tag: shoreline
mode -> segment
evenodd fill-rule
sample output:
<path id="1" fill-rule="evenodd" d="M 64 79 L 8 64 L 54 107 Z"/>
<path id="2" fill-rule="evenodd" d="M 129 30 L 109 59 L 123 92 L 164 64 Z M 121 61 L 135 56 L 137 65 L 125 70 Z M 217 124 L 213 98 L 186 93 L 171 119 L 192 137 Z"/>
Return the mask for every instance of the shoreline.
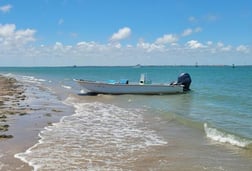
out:
<path id="1" fill-rule="evenodd" d="M 17 170 L 22 171 L 33 170 L 33 168 L 26 163 L 15 157 L 14 155 L 18 153 L 22 153 L 32 146 L 37 143 L 39 139 L 39 132 L 47 126 L 59 121 L 63 116 L 71 114 L 72 110 L 69 106 L 65 106 L 57 97 L 52 96 L 50 92 L 42 88 L 37 85 L 29 85 L 16 79 L 11 77 L 6 77 L 0 74 L 0 147 L 1 145 L 0 154 L 0 170 Z M 40 97 L 41 95 L 48 96 L 48 99 L 52 99 L 51 104 L 46 98 Z"/>
<path id="2" fill-rule="evenodd" d="M 8 130 L 10 125 L 3 123 L 6 123 L 10 115 L 26 115 L 28 111 L 28 106 L 24 106 L 22 103 L 26 98 L 25 94 L 24 96 L 24 91 L 25 91 L 21 85 L 22 84 L 18 84 L 17 80 L 13 78 L 11 78 L 5 77 L 0 75 L 0 139 L 13 138 L 13 135 L 8 135 L 4 133 L 9 131 Z"/>
<path id="3" fill-rule="evenodd" d="M 25 106 L 22 104 L 26 97 L 24 94 L 24 88 L 16 79 L 7 77 L 0 75 L 0 136 L 1 154 L 0 170 L 5 169 L 31 170 L 32 168 L 31 167 L 15 158 L 14 157 L 12 150 L 5 148 L 8 143 L 14 139 L 15 139 L 15 135 L 10 133 L 10 130 L 14 128 L 15 126 L 11 122 L 11 118 L 19 116 L 26 115 L 28 111 L 29 106 Z M 11 164 L 11 168 L 9 168 L 10 166 Z"/>
<path id="4" fill-rule="evenodd" d="M 10 110 L 11 108 L 22 109 L 28 113 L 22 115 L 18 114 L 9 115 L 5 118 L 6 122 L 9 126 L 6 134 L 14 136 L 12 138 L 0 140 L 0 170 L 34 170 L 29 165 L 21 161 L 33 162 L 37 160 L 37 164 L 52 166 L 57 170 L 61 157 L 69 159 L 68 154 L 76 149 L 79 155 L 73 154 L 71 160 L 77 160 L 92 157 L 89 153 L 85 157 L 85 150 L 93 150 L 87 143 L 77 144 L 85 141 L 80 139 L 80 137 L 90 138 L 90 140 L 94 145 L 94 134 L 111 126 L 115 126 L 111 131 L 126 130 L 132 130 L 132 127 L 123 127 L 124 123 L 120 126 L 117 121 L 125 121 L 129 120 L 128 112 L 132 113 L 137 116 L 142 116 L 145 122 L 140 122 L 137 128 L 142 129 L 147 128 L 155 133 L 163 140 L 169 143 L 159 146 L 153 146 L 150 151 L 140 150 L 133 157 L 138 159 L 129 165 L 118 165 L 121 169 L 134 168 L 138 170 L 150 168 L 164 170 L 201 170 L 230 170 L 233 168 L 247 170 L 251 167 L 251 153 L 237 147 L 217 142 L 207 138 L 202 130 L 195 129 L 179 123 L 176 119 L 167 117 L 162 111 L 144 107 L 147 102 L 151 102 L 140 96 L 111 96 L 107 95 L 103 96 L 77 96 L 73 91 L 64 91 L 61 86 L 47 86 L 38 82 L 27 82 L 21 78 L 13 76 L 16 83 L 23 94 L 24 99 L 18 102 L 12 98 L 8 101 L 3 101 L 6 109 Z M 113 148 L 107 153 L 100 153 L 108 148 L 108 144 L 115 143 L 108 138 L 106 143 L 102 147 L 100 142 L 106 142 L 105 132 L 102 136 L 98 136 L 96 141 L 100 147 L 99 154 L 109 154 L 118 155 L 118 150 Z M 88 113 L 95 118 L 87 120 L 93 123 L 85 129 L 90 129 L 90 135 L 83 127 L 83 121 L 87 121 L 83 114 Z M 112 124 L 98 125 L 106 121 L 111 121 L 112 118 L 119 118 Z M 62 102 L 67 96 L 73 104 L 67 106 Z M 68 120 L 66 119 L 59 120 L 64 116 L 70 116 L 73 120 L 70 119 L 71 124 L 67 128 Z M 65 143 L 71 143 L 75 140 L 78 140 L 70 146 L 66 146 L 66 150 L 61 151 Z M 48 153 L 55 154 L 59 155 L 51 159 L 52 163 L 48 162 L 49 157 Z M 75 167 L 81 168 L 86 166 L 84 161 Z M 42 146 L 38 144 L 43 141 L 43 135 L 48 137 Z M 41 156 L 36 154 L 36 150 L 40 150 L 45 153 Z M 26 159 L 25 153 L 34 154 L 31 158 Z M 60 132 L 49 132 L 51 127 Z M 130 123 L 135 123 L 137 119 L 133 117 Z M 100 160 L 106 162 L 106 156 Z M 44 147 L 48 147 L 48 152 L 45 152 Z M 136 110 L 142 106 L 144 110 Z M 110 108 L 115 106 L 116 112 Z M 97 127 L 89 128 L 97 123 Z M 72 120 L 77 125 L 74 128 Z M 58 145 L 60 145 L 58 150 L 54 148 Z M 77 108 L 80 115 L 76 115 Z M 30 149 L 35 146 L 30 152 L 26 149 Z M 131 151 L 130 148 L 124 154 Z M 76 134 L 72 135 L 71 130 Z M 136 142 L 133 136 L 132 141 Z M 124 157 L 119 163 L 124 161 Z M 61 166 L 65 166 L 63 161 Z M 171 102 L 174 102 L 174 96 Z M 69 139 L 70 135 L 74 137 Z M 95 147 L 94 151 L 98 150 Z M 84 106 L 88 104 L 91 106 Z M 69 167 L 72 166 L 70 162 Z M 112 139 L 117 137 L 111 137 Z M 96 115 L 90 114 L 95 113 Z"/>

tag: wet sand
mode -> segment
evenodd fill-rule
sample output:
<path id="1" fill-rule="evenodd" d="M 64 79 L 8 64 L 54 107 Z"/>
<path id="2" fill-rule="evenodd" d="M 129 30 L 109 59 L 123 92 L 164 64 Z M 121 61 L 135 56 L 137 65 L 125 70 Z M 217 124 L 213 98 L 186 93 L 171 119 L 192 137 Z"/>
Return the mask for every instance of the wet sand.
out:
<path id="1" fill-rule="evenodd" d="M 61 105 L 48 102 L 48 104 L 38 97 L 34 92 L 39 91 L 47 91 L 34 89 L 33 92 L 29 92 L 28 87 L 23 84 L 12 78 L 5 77 L 0 75 L 0 148 L 0 170 L 8 170 L 12 171 L 16 170 L 23 171 L 34 170 L 29 165 L 14 157 L 15 154 L 18 153 L 23 152 L 33 145 L 37 143 L 39 139 L 38 134 L 45 126 L 49 125 L 54 122 L 58 122 L 61 117 L 67 113 L 72 112 Z"/>
<path id="2" fill-rule="evenodd" d="M 1 154 L 0 159 L 0 170 L 31 170 L 31 168 L 27 165 L 19 160 L 14 158 L 14 155 L 16 151 L 19 147 L 18 148 L 18 142 L 16 142 L 17 145 L 11 146 L 8 145 L 10 141 L 12 141 L 12 143 L 15 138 L 15 134 L 10 134 L 10 130 L 14 127 L 15 127 L 12 121 L 13 116 L 19 116 L 26 115 L 29 109 L 29 107 L 27 106 L 23 106 L 22 101 L 24 101 L 26 97 L 24 94 L 24 90 L 22 86 L 15 79 L 6 77 L 0 76 L 0 144 L 1 148 L 0 150 Z"/>
<path id="3" fill-rule="evenodd" d="M 24 91 L 21 85 L 17 83 L 16 79 L 0 76 L 0 120 L 1 124 L 0 125 L 0 129 L 1 133 L 0 134 L 0 139 L 5 139 L 14 137 L 11 135 L 6 134 L 3 132 L 7 132 L 9 128 L 9 124 L 4 124 L 7 120 L 10 115 L 24 115 L 26 114 L 28 109 L 27 106 L 22 106 L 22 101 L 25 100 L 26 96 L 24 95 Z"/>

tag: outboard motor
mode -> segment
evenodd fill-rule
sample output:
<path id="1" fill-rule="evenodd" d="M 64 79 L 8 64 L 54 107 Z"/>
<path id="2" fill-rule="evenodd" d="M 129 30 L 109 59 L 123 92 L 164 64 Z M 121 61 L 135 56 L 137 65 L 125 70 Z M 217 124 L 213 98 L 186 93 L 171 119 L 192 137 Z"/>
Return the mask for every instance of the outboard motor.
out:
<path id="1" fill-rule="evenodd" d="M 183 91 L 184 90 L 185 91 L 189 91 L 190 89 L 190 85 L 192 81 L 190 75 L 187 73 L 181 73 L 178 78 L 177 83 L 177 84 L 181 84 L 184 85 Z"/>

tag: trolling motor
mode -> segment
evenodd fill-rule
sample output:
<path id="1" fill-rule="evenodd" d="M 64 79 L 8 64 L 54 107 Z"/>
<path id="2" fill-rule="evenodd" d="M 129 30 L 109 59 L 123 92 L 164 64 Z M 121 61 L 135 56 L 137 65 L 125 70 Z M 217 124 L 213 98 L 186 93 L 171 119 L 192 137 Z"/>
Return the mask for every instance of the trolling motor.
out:
<path id="1" fill-rule="evenodd" d="M 179 84 L 184 85 L 183 90 L 185 91 L 189 91 L 190 89 L 190 85 L 192 81 L 190 75 L 187 73 L 181 73 L 178 78 L 176 83 Z"/>

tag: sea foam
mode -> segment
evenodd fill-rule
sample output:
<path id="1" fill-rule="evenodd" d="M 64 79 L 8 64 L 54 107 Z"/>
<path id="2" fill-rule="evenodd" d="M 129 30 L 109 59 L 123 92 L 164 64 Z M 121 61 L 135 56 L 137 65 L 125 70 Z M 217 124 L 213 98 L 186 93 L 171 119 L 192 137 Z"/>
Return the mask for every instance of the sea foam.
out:
<path id="1" fill-rule="evenodd" d="M 221 131 L 215 128 L 212 128 L 207 125 L 207 123 L 204 123 L 204 129 L 207 137 L 215 141 L 217 141 L 223 143 L 228 143 L 232 145 L 240 147 L 245 148 L 251 144 L 252 142 L 246 139 L 242 138 L 239 137 L 232 134 Z"/>
<path id="2" fill-rule="evenodd" d="M 64 85 L 62 85 L 60 86 L 66 89 L 72 89 L 72 87 L 70 86 Z"/>
<path id="3" fill-rule="evenodd" d="M 23 153 L 17 154 L 16 157 L 17 157 L 33 166 L 35 170 L 102 170 L 120 170 L 124 167 L 128 167 L 129 165 L 154 146 L 167 144 L 155 131 L 150 129 L 146 126 L 149 124 L 145 122 L 140 110 L 132 110 L 126 109 L 110 104 L 105 104 L 100 102 L 84 103 L 76 103 L 69 99 L 66 101 L 76 107 L 75 114 L 63 117 L 59 123 L 55 123 L 51 126 L 46 127 L 39 135 L 41 139 L 38 143 Z"/>

